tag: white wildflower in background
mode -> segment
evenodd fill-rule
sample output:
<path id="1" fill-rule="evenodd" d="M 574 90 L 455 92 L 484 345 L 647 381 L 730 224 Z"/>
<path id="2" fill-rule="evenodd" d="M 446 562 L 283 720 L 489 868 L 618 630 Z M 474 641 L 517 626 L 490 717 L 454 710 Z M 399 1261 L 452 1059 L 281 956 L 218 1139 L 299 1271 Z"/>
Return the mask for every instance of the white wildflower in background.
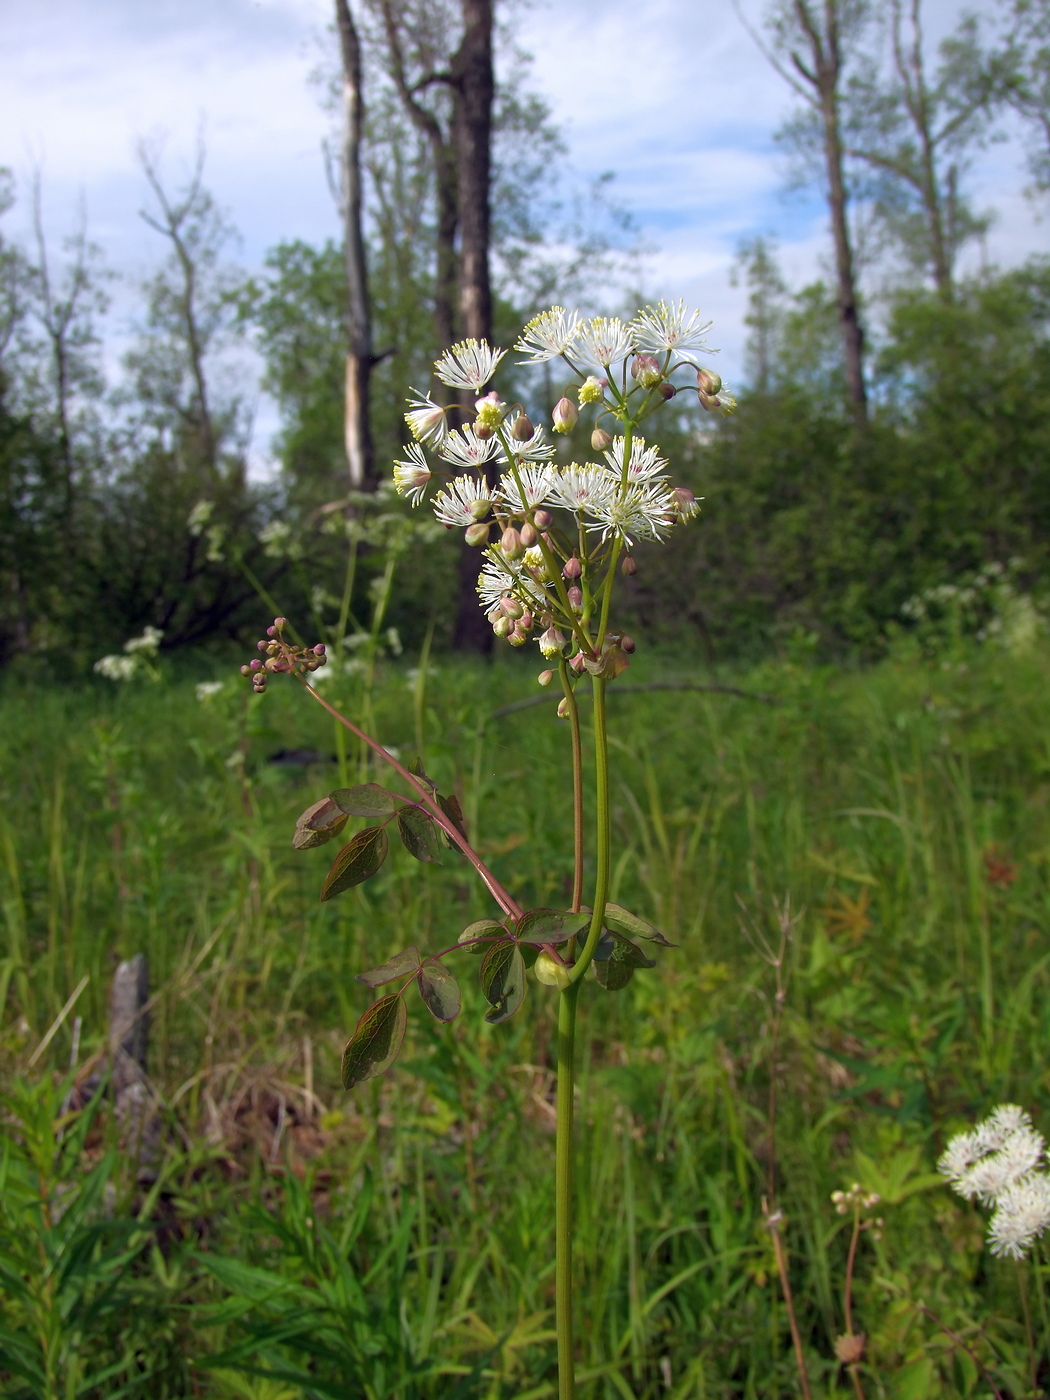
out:
<path id="1" fill-rule="evenodd" d="M 439 379 L 449 387 L 469 389 L 479 393 L 492 377 L 505 352 L 476 339 L 468 339 L 454 345 L 435 362 L 435 371 Z"/>
<path id="2" fill-rule="evenodd" d="M 191 535 L 195 537 L 200 536 L 210 523 L 214 509 L 213 503 L 203 498 L 197 502 L 192 509 L 187 519 L 187 526 Z"/>
<path id="3" fill-rule="evenodd" d="M 163 635 L 162 631 L 152 626 L 146 626 L 143 632 L 139 637 L 131 639 L 124 644 L 124 651 L 131 655 L 138 653 L 149 655 L 155 655 Z"/>
<path id="4" fill-rule="evenodd" d="M 537 316 L 527 324 L 515 348 L 526 354 L 526 358 L 518 363 L 541 363 L 567 353 L 573 346 L 579 337 L 581 325 L 578 311 L 568 312 L 560 306 L 555 306 Z"/>
<path id="5" fill-rule="evenodd" d="M 970 1132 L 953 1137 L 937 1166 L 956 1192 L 968 1200 L 976 1199 L 995 1209 L 988 1228 L 993 1255 L 1022 1258 L 1035 1240 L 1050 1226 L 1050 1178 L 1042 1168 L 1045 1158 L 1045 1139 L 1032 1125 L 1030 1115 L 1017 1105 L 1002 1105 L 986 1120 Z"/>
<path id="6" fill-rule="evenodd" d="M 196 697 L 198 701 L 204 702 L 222 692 L 225 684 L 221 681 L 205 681 L 197 684 L 195 688 Z"/>
<path id="7" fill-rule="evenodd" d="M 139 670 L 135 656 L 112 654 L 103 657 L 94 664 L 94 671 L 106 678 L 115 681 L 127 681 L 132 679 Z"/>
<path id="8" fill-rule="evenodd" d="M 702 321 L 698 310 L 688 314 L 683 300 L 675 304 L 669 304 L 662 300 L 656 307 L 647 307 L 636 315 L 630 327 L 639 350 L 662 355 L 670 351 L 680 359 L 695 363 L 695 352 L 714 353 L 703 338 L 713 323 Z"/>

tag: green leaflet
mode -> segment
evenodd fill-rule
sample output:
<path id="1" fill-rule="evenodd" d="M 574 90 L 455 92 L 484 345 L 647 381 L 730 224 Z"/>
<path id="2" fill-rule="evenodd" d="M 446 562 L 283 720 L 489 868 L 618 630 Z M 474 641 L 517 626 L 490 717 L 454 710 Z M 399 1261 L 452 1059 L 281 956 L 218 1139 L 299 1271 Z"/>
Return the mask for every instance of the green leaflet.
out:
<path id="1" fill-rule="evenodd" d="M 508 939 L 493 944 L 486 953 L 480 972 L 482 990 L 491 1007 L 484 1019 L 491 1024 L 497 1024 L 509 1018 L 518 1010 L 524 998 L 526 985 L 526 971 L 521 952 L 514 942 Z"/>
<path id="2" fill-rule="evenodd" d="M 377 1000 L 364 1012 L 343 1052 L 341 1074 L 343 1087 L 349 1090 L 368 1079 L 384 1072 L 395 1060 L 403 1042 L 407 1023 L 407 1011 L 402 997 L 395 993 Z"/>
<path id="3" fill-rule="evenodd" d="M 341 892 L 368 879 L 380 869 L 388 853 L 390 843 L 383 827 L 369 827 L 357 833 L 338 853 L 322 887 L 320 901 L 324 902 Z"/>

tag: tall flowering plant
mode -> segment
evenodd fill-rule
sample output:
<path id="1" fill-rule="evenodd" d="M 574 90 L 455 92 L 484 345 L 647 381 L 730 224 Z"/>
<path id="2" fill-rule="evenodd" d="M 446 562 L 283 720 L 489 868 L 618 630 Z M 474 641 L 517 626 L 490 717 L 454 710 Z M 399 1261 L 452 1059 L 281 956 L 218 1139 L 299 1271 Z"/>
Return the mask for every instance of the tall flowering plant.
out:
<path id="1" fill-rule="evenodd" d="M 457 949 L 481 955 L 480 978 L 490 1024 L 507 1020 L 524 1002 L 529 965 L 536 982 L 557 993 L 556 1310 L 560 1400 L 574 1396 L 572 1268 L 573 1130 L 576 1020 L 584 976 L 591 970 L 599 986 L 611 992 L 626 986 L 636 970 L 655 965 L 642 947 L 673 946 L 651 923 L 610 901 L 611 848 L 606 689 L 628 665 L 636 644 L 617 626 L 613 598 L 618 577 L 636 572 L 631 550 L 638 541 L 661 541 L 699 512 L 693 493 L 674 482 L 656 444 L 640 434 L 641 425 L 690 387 L 708 412 L 731 412 L 736 404 L 717 375 L 699 365 L 709 325 L 683 305 L 659 303 L 626 322 L 552 308 L 528 323 L 516 347 L 527 365 L 561 360 L 571 378 L 553 412 L 552 431 L 570 436 L 588 419 L 592 460 L 559 465 L 545 431 L 488 387 L 507 352 L 472 339 L 455 344 L 435 363 L 436 377 L 474 409 L 444 406 L 428 394 L 416 394 L 405 417 L 413 439 L 394 469 L 394 488 L 415 506 L 429 498 L 436 518 L 481 551 L 478 598 L 496 636 L 519 648 L 534 639 L 546 663 L 538 682 L 561 686 L 558 714 L 568 722 L 573 779 L 574 881 L 569 909 L 523 908 L 505 889 L 471 844 L 456 797 L 441 794 L 419 763 L 407 768 L 312 689 L 310 694 L 396 773 L 407 793 L 372 782 L 335 790 L 299 818 L 293 844 L 302 850 L 339 838 L 351 817 L 369 820 L 338 852 L 320 892 L 322 901 L 375 875 L 388 855 L 390 827 L 415 859 L 439 863 L 445 849 L 456 849 L 470 862 L 497 907 L 496 915 L 473 923 L 449 947 L 433 953 L 409 947 L 359 978 L 373 988 L 390 987 L 363 1014 L 343 1053 L 342 1079 L 348 1089 L 389 1068 L 399 1052 L 407 1024 L 406 994 L 414 983 L 426 1008 L 442 1022 L 460 1013 L 460 987 L 444 960 Z M 326 663 L 325 647 L 293 647 L 279 617 L 258 646 L 265 656 L 242 668 L 260 691 L 273 673 L 291 673 L 309 687 L 310 674 Z M 584 830 L 583 742 L 576 692 L 588 684 L 593 695 L 594 830 Z M 594 884 L 584 905 L 584 858 L 589 846 L 594 858 Z"/>

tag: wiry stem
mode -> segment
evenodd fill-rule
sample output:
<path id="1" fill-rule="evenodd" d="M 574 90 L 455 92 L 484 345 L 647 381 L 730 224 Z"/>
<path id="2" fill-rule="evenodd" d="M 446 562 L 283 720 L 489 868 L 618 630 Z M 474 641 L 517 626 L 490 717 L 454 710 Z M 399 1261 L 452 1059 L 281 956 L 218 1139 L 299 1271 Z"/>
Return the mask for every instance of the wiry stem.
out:
<path id="1" fill-rule="evenodd" d="M 574 982 L 560 994 L 558 1012 L 557 1053 L 556 1192 L 556 1320 L 559 1384 L 559 1400 L 575 1400 L 573 1305 L 573 1255 L 574 1115 L 575 1027 L 579 985 Z"/>
<path id="2" fill-rule="evenodd" d="M 579 711 L 573 687 L 570 681 L 567 664 L 563 658 L 559 664 L 559 672 L 567 705 L 570 728 L 573 768 L 574 865 L 574 876 L 571 908 L 573 912 L 579 911 L 582 901 L 583 871 L 584 858 L 582 750 Z"/>

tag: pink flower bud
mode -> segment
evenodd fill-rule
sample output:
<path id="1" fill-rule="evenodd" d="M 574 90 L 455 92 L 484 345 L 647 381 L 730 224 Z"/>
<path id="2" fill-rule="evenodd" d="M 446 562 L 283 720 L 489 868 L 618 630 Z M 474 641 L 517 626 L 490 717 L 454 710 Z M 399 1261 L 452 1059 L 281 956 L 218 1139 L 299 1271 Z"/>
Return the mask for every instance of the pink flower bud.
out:
<path id="1" fill-rule="evenodd" d="M 593 430 L 591 437 L 591 446 L 594 451 L 605 451 L 611 446 L 613 438 L 605 429 L 598 427 Z"/>
<path id="2" fill-rule="evenodd" d="M 557 710 L 557 717 L 564 719 L 568 719 L 570 712 L 569 704 L 567 698 L 563 697 L 559 703 Z"/>
<path id="3" fill-rule="evenodd" d="M 662 376 L 659 364 L 654 356 L 644 353 L 640 353 L 634 356 L 631 367 L 632 376 L 645 388 L 651 388 L 660 382 Z"/>
<path id="4" fill-rule="evenodd" d="M 534 430 L 533 424 L 525 414 L 521 413 L 515 419 L 510 428 L 510 435 L 514 440 L 523 442 L 528 440 L 533 436 Z"/>
<path id="5" fill-rule="evenodd" d="M 326 654 L 326 646 L 322 643 L 314 645 L 313 652 L 315 656 L 322 656 Z"/>
<path id="6" fill-rule="evenodd" d="M 574 610 L 578 611 L 582 609 L 583 603 L 583 596 L 582 591 L 578 586 L 574 585 L 567 590 L 567 597 L 570 604 Z"/>
<path id="7" fill-rule="evenodd" d="M 538 683 L 542 686 L 546 687 L 550 684 L 553 678 L 554 674 L 553 670 L 548 669 L 540 673 L 538 677 Z"/>
<path id="8" fill-rule="evenodd" d="M 493 631 L 495 635 L 501 638 L 506 638 L 513 629 L 514 624 L 511 619 L 505 616 L 500 616 L 493 624 Z"/>
<path id="9" fill-rule="evenodd" d="M 579 558 L 574 554 L 567 560 L 562 569 L 563 576 L 569 580 L 574 580 L 579 578 L 582 573 L 582 567 Z"/>
<path id="10" fill-rule="evenodd" d="M 479 440 L 483 441 L 492 437 L 494 432 L 493 428 L 480 420 L 476 420 L 473 426 L 474 436 Z"/>
<path id="11" fill-rule="evenodd" d="M 569 668 L 579 675 L 585 670 L 586 662 L 586 658 L 583 652 L 579 652 L 569 661 Z"/>
<path id="12" fill-rule="evenodd" d="M 531 630 L 533 626 L 533 616 L 529 610 L 525 608 L 519 621 L 521 628 L 527 631 Z"/>
<path id="13" fill-rule="evenodd" d="M 527 640 L 527 634 L 523 629 L 519 620 L 507 639 L 512 646 L 519 647 L 525 644 Z"/>
<path id="14" fill-rule="evenodd" d="M 253 673 L 260 671 L 263 667 L 263 662 L 256 658 L 252 660 L 249 664 L 248 670 Z"/>
<path id="15" fill-rule="evenodd" d="M 251 674 L 250 667 L 247 665 L 242 665 L 240 668 L 240 672 L 243 676 L 247 676 Z"/>
<path id="16" fill-rule="evenodd" d="M 702 395 L 710 398 L 716 396 L 722 388 L 722 382 L 719 376 L 711 371 L 703 368 L 697 370 L 697 379 L 698 389 Z"/>
<path id="17" fill-rule="evenodd" d="M 664 400 L 669 400 L 674 397 L 677 391 L 676 386 L 667 381 L 662 381 L 659 386 L 658 391 Z"/>
<path id="18" fill-rule="evenodd" d="M 621 564 L 621 571 L 624 576 L 629 577 L 636 575 L 637 571 L 637 564 L 631 555 L 628 554 L 623 557 Z"/>
<path id="19" fill-rule="evenodd" d="M 537 530 L 544 531 L 551 525 L 553 518 L 551 513 L 543 509 L 539 509 L 533 512 L 533 520 Z"/>
<path id="20" fill-rule="evenodd" d="M 502 552 L 506 558 L 516 560 L 524 554 L 525 548 L 522 542 L 520 532 L 512 526 L 504 530 L 501 537 L 500 546 Z"/>
<path id="21" fill-rule="evenodd" d="M 500 600 L 499 606 L 502 613 L 506 616 L 516 620 L 521 618 L 524 610 L 522 604 L 511 595 L 504 595 Z"/>
<path id="22" fill-rule="evenodd" d="M 268 643 L 264 640 L 259 640 L 257 643 L 257 649 L 261 651 L 267 651 Z"/>
<path id="23" fill-rule="evenodd" d="M 522 526 L 519 533 L 523 544 L 527 548 L 531 548 L 536 544 L 539 537 L 538 532 L 534 525 L 530 521 L 525 521 Z"/>
<path id="24" fill-rule="evenodd" d="M 489 524 L 477 522 L 467 527 L 464 534 L 465 542 L 472 547 L 478 547 L 486 545 L 489 538 L 490 528 Z"/>
<path id="25" fill-rule="evenodd" d="M 555 406 L 552 416 L 554 430 L 560 433 L 566 434 L 570 433 L 577 423 L 579 415 L 577 406 L 568 397 L 562 397 Z"/>
<path id="26" fill-rule="evenodd" d="M 566 644 L 566 638 L 559 630 L 552 625 L 539 637 L 538 644 L 542 654 L 549 659 L 563 655 Z"/>
<path id="27" fill-rule="evenodd" d="M 276 636 L 277 629 L 273 626 L 271 626 L 266 629 L 266 636 L 272 638 Z"/>
<path id="28" fill-rule="evenodd" d="M 632 637 L 625 634 L 621 639 L 620 644 L 621 650 L 628 654 L 633 654 L 636 649 L 636 644 Z"/>

